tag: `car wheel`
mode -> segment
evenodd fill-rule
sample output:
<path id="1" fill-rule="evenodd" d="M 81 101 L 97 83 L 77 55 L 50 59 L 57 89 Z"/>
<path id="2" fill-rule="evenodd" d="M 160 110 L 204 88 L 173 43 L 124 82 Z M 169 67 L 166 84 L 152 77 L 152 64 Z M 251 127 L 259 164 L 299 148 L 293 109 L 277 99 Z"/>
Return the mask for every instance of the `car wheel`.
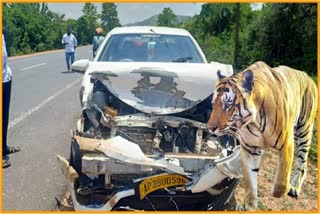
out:
<path id="1" fill-rule="evenodd" d="M 70 165 L 71 166 L 76 170 L 78 174 L 81 172 L 81 153 L 79 145 L 76 141 L 75 139 L 72 139 L 70 150 L 70 155 L 69 159 Z"/>
<path id="2" fill-rule="evenodd" d="M 224 210 L 231 211 L 235 210 L 237 205 L 236 201 L 235 196 L 236 195 L 232 194 L 229 199 L 228 202 L 226 202 L 224 206 Z"/>

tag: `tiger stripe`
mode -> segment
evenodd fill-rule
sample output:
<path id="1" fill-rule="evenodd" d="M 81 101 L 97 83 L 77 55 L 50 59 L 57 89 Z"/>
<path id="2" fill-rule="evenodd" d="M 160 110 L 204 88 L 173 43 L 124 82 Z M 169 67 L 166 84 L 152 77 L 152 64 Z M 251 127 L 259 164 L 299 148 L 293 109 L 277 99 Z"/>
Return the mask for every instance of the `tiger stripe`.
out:
<path id="1" fill-rule="evenodd" d="M 272 191 L 272 195 L 276 197 L 280 197 L 285 194 L 295 197 L 299 195 L 303 181 L 306 175 L 307 167 L 307 160 L 311 144 L 312 134 L 318 104 L 317 87 L 311 78 L 305 73 L 286 66 L 281 66 L 272 68 L 263 62 L 256 62 L 243 71 L 230 77 L 223 77 L 219 72 L 218 76 L 219 78 L 212 103 L 212 111 L 208 124 L 208 128 L 217 127 L 213 133 L 217 135 L 229 134 L 237 138 L 240 143 L 242 149 L 241 161 L 242 165 L 244 182 L 248 193 L 244 199 L 245 207 L 250 207 L 256 210 L 257 198 L 256 174 L 255 169 L 259 169 L 260 158 L 262 149 L 270 147 L 279 150 L 279 158 L 275 180 Z M 297 167 L 290 185 L 291 170 L 294 152 L 294 144 L 297 144 Z M 225 103 L 223 102 L 228 102 L 228 108 L 224 109 Z"/>

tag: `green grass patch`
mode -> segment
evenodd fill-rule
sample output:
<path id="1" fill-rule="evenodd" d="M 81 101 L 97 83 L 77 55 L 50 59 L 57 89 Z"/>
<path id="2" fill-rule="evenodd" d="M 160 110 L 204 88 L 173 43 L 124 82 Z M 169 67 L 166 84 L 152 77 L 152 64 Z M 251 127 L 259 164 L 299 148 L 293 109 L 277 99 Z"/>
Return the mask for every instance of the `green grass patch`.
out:
<path id="1" fill-rule="evenodd" d="M 317 131 L 315 126 L 312 138 L 311 147 L 310 146 L 309 157 L 310 161 L 314 163 L 317 163 Z M 317 124 L 316 122 L 315 124 Z"/>
<path id="2" fill-rule="evenodd" d="M 318 76 L 315 75 L 311 76 L 311 77 L 316 84 L 318 85 L 318 82 L 317 77 Z"/>
<path id="3" fill-rule="evenodd" d="M 316 125 L 317 127 L 317 122 L 315 122 L 315 125 L 313 133 L 311 147 L 309 153 L 309 158 L 313 163 L 317 163 L 317 132 Z M 311 77 L 316 84 L 318 85 L 317 75 L 315 75 L 311 76 Z"/>
<path id="4" fill-rule="evenodd" d="M 258 209 L 261 210 L 272 210 L 270 209 L 264 204 L 262 203 L 264 202 L 258 201 Z"/>

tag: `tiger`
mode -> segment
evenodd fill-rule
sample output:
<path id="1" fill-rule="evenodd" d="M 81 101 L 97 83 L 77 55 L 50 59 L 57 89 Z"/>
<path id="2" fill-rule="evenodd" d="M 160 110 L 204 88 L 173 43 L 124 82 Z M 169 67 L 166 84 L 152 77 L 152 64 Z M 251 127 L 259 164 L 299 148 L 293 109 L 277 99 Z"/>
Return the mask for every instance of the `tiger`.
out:
<path id="1" fill-rule="evenodd" d="M 269 67 L 266 63 L 258 61 L 239 73 L 226 78 L 219 70 L 217 73 L 217 81 L 212 100 L 212 111 L 207 124 L 209 130 L 214 136 L 229 135 L 235 137 L 240 144 L 240 156 L 244 187 L 247 192 L 238 208 L 246 210 L 256 210 L 258 203 L 257 178 L 263 150 L 267 148 L 272 148 L 278 151 L 278 160 L 276 173 L 271 192 L 273 197 L 279 198 L 286 194 L 292 197 L 298 197 L 303 181 L 306 177 L 307 165 L 307 161 L 318 104 L 317 87 L 313 80 L 304 72 L 285 66 L 280 66 L 273 68 Z M 297 167 L 290 185 L 291 170 L 293 162 L 295 144 L 297 147 Z"/>

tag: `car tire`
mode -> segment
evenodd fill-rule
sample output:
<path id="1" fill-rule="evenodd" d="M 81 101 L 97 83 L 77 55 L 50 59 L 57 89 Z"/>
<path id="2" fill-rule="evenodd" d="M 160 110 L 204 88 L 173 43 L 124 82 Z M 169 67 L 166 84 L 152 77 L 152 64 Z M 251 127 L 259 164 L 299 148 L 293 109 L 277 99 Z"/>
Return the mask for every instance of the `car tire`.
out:
<path id="1" fill-rule="evenodd" d="M 81 172 L 82 165 L 81 164 L 81 153 L 79 145 L 73 137 L 70 148 L 70 154 L 69 158 L 70 166 L 71 166 L 76 170 L 78 174 Z"/>

